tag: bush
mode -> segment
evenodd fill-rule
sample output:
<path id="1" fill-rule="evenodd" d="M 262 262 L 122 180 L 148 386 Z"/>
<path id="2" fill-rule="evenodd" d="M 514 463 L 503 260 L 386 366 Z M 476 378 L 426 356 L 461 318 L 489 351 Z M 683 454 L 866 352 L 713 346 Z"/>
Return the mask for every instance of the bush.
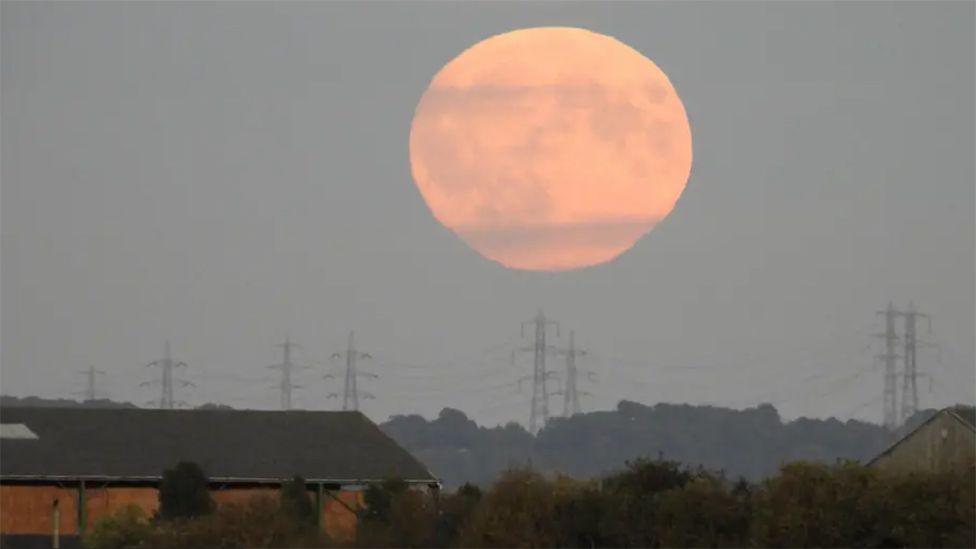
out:
<path id="1" fill-rule="evenodd" d="M 316 510 L 309 496 L 305 480 L 300 476 L 295 476 L 293 479 L 282 484 L 281 493 L 281 508 L 283 513 L 300 525 L 314 526 L 317 522 Z"/>
<path id="2" fill-rule="evenodd" d="M 160 517 L 167 520 L 178 519 L 188 519 L 202 516 L 212 512 L 214 505 L 209 492 L 208 480 L 198 465 L 191 462 L 179 462 L 175 468 L 164 471 L 159 490 L 160 507 L 159 511 Z"/>
<path id="3" fill-rule="evenodd" d="M 297 547 L 326 547 L 330 546 L 328 538 L 306 523 L 297 521 L 290 513 L 285 512 L 277 499 L 266 495 L 259 495 L 242 504 L 232 503 L 221 505 L 211 514 L 193 519 L 177 519 L 150 521 L 139 507 L 131 505 L 96 522 L 84 540 L 85 546 L 94 549 L 120 549 L 130 547 L 175 548 Z"/>
<path id="4" fill-rule="evenodd" d="M 369 487 L 364 495 L 368 508 L 361 511 L 356 544 L 363 547 L 657 547 L 976 547 L 976 474 L 971 470 L 961 474 L 886 474 L 850 462 L 831 466 L 796 462 L 782 467 L 780 473 L 755 486 L 741 480 L 731 486 L 724 478 L 702 471 L 688 471 L 671 462 L 640 460 L 600 483 L 561 477 L 550 478 L 526 469 L 510 470 L 485 492 L 470 484 L 443 496 L 415 489 L 396 479 Z M 297 478 L 282 487 L 281 497 L 258 496 L 243 504 L 225 504 L 207 516 L 151 521 L 133 505 L 95 523 L 84 544 L 95 549 L 130 547 L 322 547 L 330 542 L 312 526 L 314 516 L 303 479 Z"/>
<path id="5" fill-rule="evenodd" d="M 602 530 L 611 546 L 642 547 L 658 546 L 656 531 L 656 514 L 660 498 L 666 491 L 681 487 L 691 479 L 692 474 L 673 461 L 639 459 L 633 462 L 628 462 L 626 470 L 604 479 L 603 490 L 606 495 L 607 512 L 602 525 Z"/>
<path id="6" fill-rule="evenodd" d="M 740 547 L 745 545 L 748 539 L 749 517 L 741 501 L 729 491 L 722 480 L 707 474 L 699 474 L 683 486 L 664 492 L 657 508 L 656 531 L 658 542 L 664 547 Z"/>
<path id="7" fill-rule="evenodd" d="M 756 495 L 752 532 L 754 542 L 761 546 L 831 547 L 848 546 L 871 536 L 870 530 L 876 522 L 875 510 L 866 505 L 865 495 L 876 486 L 876 478 L 873 471 L 857 465 L 847 464 L 838 467 L 798 462 L 783 466 L 778 476 L 765 480 Z"/>
<path id="8" fill-rule="evenodd" d="M 934 474 L 918 473 L 903 475 L 879 475 L 879 487 L 869 495 L 870 505 L 874 508 L 878 523 L 873 539 L 878 540 L 878 545 L 906 547 L 976 547 L 976 476 L 971 468 L 967 472 L 952 474 Z"/>
<path id="9" fill-rule="evenodd" d="M 477 486 L 466 483 L 459 488 L 453 493 L 439 494 L 438 509 L 431 546 L 436 547 L 448 547 L 456 541 L 462 528 L 467 522 L 482 498 L 482 492 Z"/>
<path id="10" fill-rule="evenodd" d="M 544 547 L 553 546 L 558 535 L 555 518 L 555 501 L 552 488 L 543 476 L 531 470 L 517 469 L 504 473 L 483 498 L 461 534 L 461 545 L 475 547 Z"/>
<path id="11" fill-rule="evenodd" d="M 608 516 L 607 512 L 609 500 L 606 494 L 600 490 L 597 483 L 589 481 L 579 481 L 560 475 L 551 484 L 553 490 L 555 521 L 559 535 L 555 544 L 560 547 L 585 547 L 606 546 L 611 543 L 603 531 L 603 526 Z"/>
<path id="12" fill-rule="evenodd" d="M 389 479 L 380 484 L 369 486 L 364 495 L 365 510 L 361 514 L 357 532 L 357 545 L 364 547 L 428 547 L 434 544 L 437 525 L 436 501 L 427 493 L 421 490 L 412 489 L 401 479 Z"/>
<path id="13" fill-rule="evenodd" d="M 309 526 L 286 513 L 277 499 L 266 495 L 258 495 L 243 504 L 232 503 L 222 505 L 211 515 L 191 520 L 178 520 L 159 523 L 147 541 L 148 547 L 161 548 L 207 548 L 214 547 L 225 548 L 248 547 L 325 547 L 329 545 L 327 538 Z"/>
<path id="14" fill-rule="evenodd" d="M 113 514 L 102 518 L 94 523 L 83 539 L 84 546 L 94 549 L 118 549 L 141 545 L 150 535 L 152 528 L 145 513 L 137 505 L 131 504 Z"/>
<path id="15" fill-rule="evenodd" d="M 372 519 L 382 521 L 389 521 L 393 498 L 398 494 L 402 493 L 407 490 L 408 486 L 402 479 L 392 478 L 383 481 L 382 483 L 369 485 L 364 492 L 364 498 L 365 510 L 363 513 L 363 518 Z"/>

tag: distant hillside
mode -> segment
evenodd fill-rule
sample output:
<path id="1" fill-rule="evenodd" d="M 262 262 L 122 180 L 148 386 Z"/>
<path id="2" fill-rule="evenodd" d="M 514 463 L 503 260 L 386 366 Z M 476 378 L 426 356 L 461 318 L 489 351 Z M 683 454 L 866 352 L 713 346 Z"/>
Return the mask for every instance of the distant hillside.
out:
<path id="1" fill-rule="evenodd" d="M 615 411 L 601 411 L 554 419 L 534 438 L 518 424 L 492 428 L 480 427 L 458 410 L 444 409 L 436 420 L 428 421 L 417 415 L 394 417 L 380 427 L 420 459 L 450 487 L 466 482 L 486 483 L 511 466 L 529 464 L 544 471 L 565 473 L 575 477 L 594 477 L 622 468 L 626 461 L 643 456 L 654 458 L 660 456 L 689 465 L 724 471 L 729 478 L 742 476 L 750 480 L 757 480 L 776 471 L 781 463 L 799 460 L 830 462 L 840 459 L 867 460 L 898 438 L 880 426 L 859 421 L 800 419 L 785 424 L 771 404 L 743 410 L 703 406 L 661 404 L 650 406 L 622 400 Z M 915 425 L 933 411 L 919 412 L 908 424 Z"/>
<path id="2" fill-rule="evenodd" d="M 25 397 L 19 397 L 4 395 L 0 395 L 0 406 L 41 407 L 56 407 L 60 408 L 64 407 L 93 408 L 137 408 L 139 407 L 129 402 L 119 402 L 106 399 L 98 399 L 90 401 L 80 401 L 68 399 L 47 399 L 33 396 Z M 196 407 L 196 409 L 210 409 L 233 410 L 230 406 L 219 404 L 207 403 Z"/>
<path id="3" fill-rule="evenodd" d="M 99 399 L 91 401 L 80 401 L 68 399 L 47 399 L 35 396 L 19 397 L 4 395 L 0 395 L 0 406 L 41 407 L 56 407 L 60 408 L 67 407 L 100 408 L 135 408 L 138 407 L 128 402 L 118 402 L 107 399 Z"/>

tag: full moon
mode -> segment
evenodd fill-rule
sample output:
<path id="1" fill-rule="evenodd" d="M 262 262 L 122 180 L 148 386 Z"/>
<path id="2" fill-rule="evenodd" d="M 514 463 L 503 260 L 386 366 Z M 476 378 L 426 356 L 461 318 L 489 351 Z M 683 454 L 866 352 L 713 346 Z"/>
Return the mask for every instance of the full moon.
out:
<path id="1" fill-rule="evenodd" d="M 692 159 L 691 133 L 685 109 L 667 75 L 648 58 L 615 38 L 578 28 L 530 28 L 501 34 L 476 43 L 448 63 L 435 75 L 416 107 L 409 139 L 410 160 L 414 181 L 435 218 L 485 257 L 510 268 L 540 271 L 562 271 L 605 263 L 624 253 L 671 212 L 688 181 Z"/>

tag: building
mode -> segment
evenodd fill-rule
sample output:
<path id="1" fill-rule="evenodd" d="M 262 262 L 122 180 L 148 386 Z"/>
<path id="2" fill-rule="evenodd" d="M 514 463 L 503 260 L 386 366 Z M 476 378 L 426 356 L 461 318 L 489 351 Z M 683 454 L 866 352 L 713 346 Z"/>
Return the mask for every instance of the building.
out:
<path id="1" fill-rule="evenodd" d="M 348 538 L 355 533 L 356 511 L 362 505 L 361 488 L 371 483 L 396 476 L 411 484 L 437 489 L 439 480 L 360 412 L 105 409 L 0 407 L 0 544 L 4 547 L 50 545 L 56 525 L 63 546 L 77 544 L 80 535 L 96 520 L 132 503 L 151 514 L 158 509 L 158 487 L 163 471 L 182 461 L 196 462 L 208 476 L 213 499 L 216 503 L 243 501 L 259 493 L 277 494 L 282 481 L 302 475 L 318 510 L 319 525 L 334 538 Z"/>
<path id="2" fill-rule="evenodd" d="M 939 411 L 871 460 L 867 465 L 883 470 L 897 472 L 919 471 L 934 472 L 945 472 L 970 469 L 976 466 L 976 421 L 973 406 L 955 406 Z"/>

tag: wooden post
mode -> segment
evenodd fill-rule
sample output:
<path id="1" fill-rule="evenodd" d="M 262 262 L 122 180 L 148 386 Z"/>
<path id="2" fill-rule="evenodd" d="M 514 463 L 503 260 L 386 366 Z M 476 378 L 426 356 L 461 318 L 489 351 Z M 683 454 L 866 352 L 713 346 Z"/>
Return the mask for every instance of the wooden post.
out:
<path id="1" fill-rule="evenodd" d="M 60 547 L 59 539 L 60 535 L 60 521 L 59 500 L 55 498 L 52 505 L 52 549 L 59 549 Z"/>

